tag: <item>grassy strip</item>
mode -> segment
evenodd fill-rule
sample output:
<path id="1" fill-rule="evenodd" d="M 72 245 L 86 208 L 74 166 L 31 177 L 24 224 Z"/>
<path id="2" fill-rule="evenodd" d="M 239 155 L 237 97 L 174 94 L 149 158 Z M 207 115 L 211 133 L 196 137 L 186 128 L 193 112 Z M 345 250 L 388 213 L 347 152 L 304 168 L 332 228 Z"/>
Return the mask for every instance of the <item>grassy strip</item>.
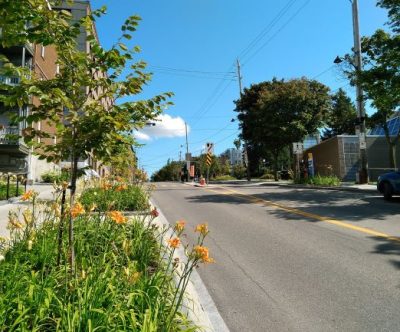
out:
<path id="1" fill-rule="evenodd" d="M 317 175 L 313 177 L 303 178 L 298 178 L 294 180 L 295 185 L 296 184 L 303 184 L 319 186 L 339 186 L 341 182 L 339 178 L 335 176 L 323 176 Z"/>
<path id="2" fill-rule="evenodd" d="M 214 181 L 225 181 L 232 180 L 236 180 L 238 179 L 229 175 L 219 175 L 221 176 L 217 176 L 211 180 Z"/>
<path id="3" fill-rule="evenodd" d="M 125 224 L 118 224 L 108 218 L 101 220 L 99 216 L 80 216 L 75 221 L 76 278 L 70 278 L 67 265 L 56 266 L 57 236 L 57 223 L 45 222 L 40 229 L 30 233 L 21 233 L 21 240 L 6 252 L 4 259 L 0 263 L 0 330 L 39 331 L 146 331 L 163 331 L 167 325 L 169 331 L 187 331 L 192 329 L 174 306 L 173 299 L 176 293 L 172 280 L 172 275 L 162 257 L 160 242 L 154 234 L 154 227 L 148 226 L 141 220 L 134 220 Z"/>

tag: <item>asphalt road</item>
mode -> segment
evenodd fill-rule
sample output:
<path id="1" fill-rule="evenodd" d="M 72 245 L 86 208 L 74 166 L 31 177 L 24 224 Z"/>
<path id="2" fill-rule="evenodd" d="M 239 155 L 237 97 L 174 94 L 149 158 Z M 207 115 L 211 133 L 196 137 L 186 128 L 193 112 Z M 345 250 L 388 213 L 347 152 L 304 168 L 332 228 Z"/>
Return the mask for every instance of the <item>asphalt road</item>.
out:
<path id="1" fill-rule="evenodd" d="M 198 223 L 207 222 L 211 231 L 206 243 L 217 263 L 200 267 L 198 271 L 226 323 L 232 331 L 400 331 L 400 198 L 388 203 L 376 194 L 288 188 L 242 184 L 200 188 L 178 183 L 158 183 L 152 198 L 171 223 L 183 218 L 188 222 L 187 241 L 194 241 L 193 227 Z"/>

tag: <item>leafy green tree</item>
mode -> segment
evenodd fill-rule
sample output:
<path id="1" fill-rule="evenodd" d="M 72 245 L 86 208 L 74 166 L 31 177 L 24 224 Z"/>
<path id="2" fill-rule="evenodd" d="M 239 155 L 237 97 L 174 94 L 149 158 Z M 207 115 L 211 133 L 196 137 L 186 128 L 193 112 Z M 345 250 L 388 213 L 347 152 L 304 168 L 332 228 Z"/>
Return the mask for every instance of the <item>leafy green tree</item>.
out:
<path id="1" fill-rule="evenodd" d="M 184 164 L 183 162 L 173 161 L 168 160 L 166 165 L 165 165 L 151 176 L 151 181 L 155 182 L 174 181 L 179 181 L 180 179 L 180 175 L 183 168 Z"/>
<path id="2" fill-rule="evenodd" d="M 23 134 L 26 142 L 34 146 L 41 159 L 54 162 L 71 159 L 71 207 L 74 203 L 78 168 L 78 161 L 93 155 L 100 160 L 110 158 L 120 144 L 130 145 L 135 144 L 135 139 L 129 133 L 143 126 L 147 121 L 155 118 L 162 110 L 170 93 L 165 94 L 146 100 L 131 100 L 134 96 L 142 92 L 142 86 L 148 83 L 151 76 L 144 72 L 146 65 L 143 61 L 133 62 L 140 49 L 136 46 L 128 47 L 125 43 L 132 39 L 132 33 L 136 30 L 140 17 L 130 16 L 121 27 L 121 38 L 109 49 L 103 48 L 96 39 L 94 26 L 95 19 L 105 13 L 105 7 L 91 13 L 74 23 L 68 11 L 54 12 L 60 14 L 46 14 L 50 10 L 45 9 L 46 2 L 37 0 L 23 1 L 22 12 L 27 14 L 22 17 L 13 15 L 24 22 L 19 22 L 20 28 L 27 32 L 26 37 L 20 37 L 21 31 L 15 32 L 16 38 L 13 42 L 13 30 L 6 25 L 7 31 L 2 40 L 3 45 L 10 45 L 17 40 L 24 38 L 29 42 L 45 44 L 50 43 L 56 48 L 60 70 L 54 79 L 42 80 L 34 75 L 26 75 L 27 69 L 18 67 L 11 63 L 3 56 L 1 60 L 6 64 L 6 69 L 20 74 L 21 82 L 18 86 L 1 86 L 7 92 L 0 95 L 0 101 L 9 107 L 29 105 L 31 111 L 29 115 L 17 119 L 28 122 L 28 127 Z M 36 138 L 50 137 L 49 133 L 34 127 L 33 124 L 43 120 L 56 128 L 57 144 L 46 145 Z M 71 270 L 74 270 L 73 219 L 70 214 L 69 223 L 69 254 Z M 86 31 L 90 52 L 81 51 L 77 48 L 76 39 L 80 31 Z M 56 26 L 65 33 L 50 34 L 51 38 L 46 38 L 46 33 Z M 32 97 L 36 97 L 40 103 L 32 104 Z M 34 8 L 30 3 L 42 4 Z M 43 14 L 45 19 L 38 18 Z M 24 23 L 29 22 L 29 27 Z"/>
<path id="3" fill-rule="evenodd" d="M 234 140 L 233 143 L 236 149 L 239 150 L 241 147 L 241 140 L 238 138 Z"/>
<path id="4" fill-rule="evenodd" d="M 322 124 L 330 103 L 329 88 L 317 81 L 302 78 L 285 81 L 275 79 L 271 81 L 255 84 L 245 90 L 240 100 L 236 101 L 238 116 L 242 130 L 241 138 L 248 142 L 250 150 L 257 151 L 261 157 L 266 155 L 267 151 L 271 153 L 274 167 L 275 179 L 278 179 L 278 168 L 279 156 L 283 150 L 294 142 L 302 141 L 307 134 L 314 133 Z"/>
<path id="5" fill-rule="evenodd" d="M 343 134 L 347 134 L 351 135 L 355 134 L 355 125 L 357 114 L 355 107 L 351 100 L 343 89 L 339 89 L 332 97 L 332 105 L 327 114 L 326 126 L 329 128 L 324 131 L 323 135 L 323 139 L 325 139 L 339 135 Z"/>
<path id="6" fill-rule="evenodd" d="M 360 84 L 365 94 L 365 97 L 371 101 L 372 106 L 376 108 L 377 112 L 373 115 L 370 123 L 380 126 L 384 129 L 386 139 L 389 146 L 389 159 L 391 168 L 396 168 L 396 155 L 395 157 L 396 146 L 400 137 L 400 129 L 394 136 L 390 136 L 389 129 L 386 123 L 394 114 L 400 105 L 400 9 L 398 0 L 380 0 L 377 5 L 388 10 L 388 24 L 391 30 L 387 31 L 379 28 L 371 37 L 362 37 L 361 44 L 364 66 L 362 71 L 355 70 L 352 67 L 353 59 L 351 55 L 346 55 L 347 68 L 344 69 L 352 84 Z"/>

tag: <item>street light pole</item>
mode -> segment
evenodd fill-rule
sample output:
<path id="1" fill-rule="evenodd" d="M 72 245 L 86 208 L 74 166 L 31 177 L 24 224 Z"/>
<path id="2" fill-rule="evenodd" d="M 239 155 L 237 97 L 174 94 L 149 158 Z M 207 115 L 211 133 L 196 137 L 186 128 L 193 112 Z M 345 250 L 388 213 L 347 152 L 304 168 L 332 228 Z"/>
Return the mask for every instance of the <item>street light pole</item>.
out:
<path id="1" fill-rule="evenodd" d="M 248 151 L 248 147 L 247 142 L 243 137 L 244 141 L 244 147 L 245 151 L 244 152 L 246 157 L 247 157 L 245 162 L 246 164 L 247 177 L 247 181 L 251 181 L 251 177 L 249 164 Z M 241 98 L 243 94 L 242 89 L 242 80 L 240 64 L 239 59 L 237 59 L 237 71 L 239 87 L 240 98 Z"/>
<path id="2" fill-rule="evenodd" d="M 360 184 L 368 183 L 368 165 L 367 161 L 366 140 L 365 113 L 363 97 L 363 92 L 360 84 L 357 78 L 356 87 L 356 95 L 357 103 L 356 101 L 358 119 L 356 128 L 359 133 L 359 151 L 360 155 L 359 166 L 359 180 L 358 178 Z M 362 63 L 361 44 L 359 28 L 358 0 L 352 0 L 352 10 L 353 26 L 355 69 L 358 75 L 362 70 Z"/>

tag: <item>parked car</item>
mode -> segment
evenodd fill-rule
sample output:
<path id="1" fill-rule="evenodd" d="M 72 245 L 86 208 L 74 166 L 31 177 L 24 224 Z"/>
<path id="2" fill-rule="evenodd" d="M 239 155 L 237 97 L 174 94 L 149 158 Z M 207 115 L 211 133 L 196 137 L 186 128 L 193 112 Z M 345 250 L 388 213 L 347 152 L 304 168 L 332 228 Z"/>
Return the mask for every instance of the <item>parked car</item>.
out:
<path id="1" fill-rule="evenodd" d="M 383 195 L 386 200 L 390 200 L 391 199 L 393 195 L 400 195 L 400 173 L 399 171 L 397 171 L 386 173 L 378 177 L 377 186 L 378 191 L 383 194 Z"/>

